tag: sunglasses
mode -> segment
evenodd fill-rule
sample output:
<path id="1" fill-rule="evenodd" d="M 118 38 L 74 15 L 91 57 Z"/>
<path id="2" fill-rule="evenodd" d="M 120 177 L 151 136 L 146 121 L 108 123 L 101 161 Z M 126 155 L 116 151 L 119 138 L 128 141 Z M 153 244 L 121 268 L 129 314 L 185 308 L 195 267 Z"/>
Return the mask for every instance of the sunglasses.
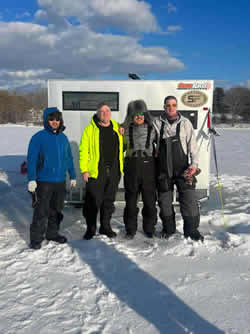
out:
<path id="1" fill-rule="evenodd" d="M 47 118 L 48 121 L 54 121 L 52 120 L 60 121 L 61 119 L 61 118 L 60 114 L 55 114 L 57 115 L 53 114 L 49 114 Z"/>
<path id="2" fill-rule="evenodd" d="M 133 114 L 134 117 L 139 116 L 144 116 L 144 112 L 137 112 Z"/>
<path id="3" fill-rule="evenodd" d="M 175 103 L 173 104 L 166 104 L 167 109 L 168 108 L 173 107 L 177 107 L 177 104 Z"/>

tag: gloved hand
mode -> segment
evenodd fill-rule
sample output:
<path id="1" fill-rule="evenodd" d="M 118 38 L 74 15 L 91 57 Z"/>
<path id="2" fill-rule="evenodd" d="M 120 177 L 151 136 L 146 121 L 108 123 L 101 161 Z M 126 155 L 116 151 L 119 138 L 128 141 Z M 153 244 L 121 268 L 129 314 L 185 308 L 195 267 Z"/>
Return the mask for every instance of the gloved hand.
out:
<path id="1" fill-rule="evenodd" d="M 37 187 L 37 182 L 33 180 L 34 181 L 29 181 L 28 184 L 28 191 L 32 193 L 34 193 Z"/>
<path id="2" fill-rule="evenodd" d="M 70 187 L 72 188 L 76 187 L 76 181 L 77 180 L 73 179 L 71 180 L 70 181 Z"/>
<path id="3" fill-rule="evenodd" d="M 197 169 L 197 168 L 191 165 L 190 165 L 184 173 L 190 175 L 191 176 L 195 174 Z"/>
<path id="4" fill-rule="evenodd" d="M 195 167 L 191 165 L 184 171 L 183 176 L 184 178 L 186 183 L 190 185 L 195 184 L 197 181 L 195 176 L 199 175 L 201 171 L 200 169 Z"/>

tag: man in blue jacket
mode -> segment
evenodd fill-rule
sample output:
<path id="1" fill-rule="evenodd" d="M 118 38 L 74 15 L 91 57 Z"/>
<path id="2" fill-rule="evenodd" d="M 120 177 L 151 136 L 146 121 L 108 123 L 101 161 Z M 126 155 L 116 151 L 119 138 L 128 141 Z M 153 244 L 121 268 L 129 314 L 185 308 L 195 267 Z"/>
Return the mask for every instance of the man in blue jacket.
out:
<path id="1" fill-rule="evenodd" d="M 76 187 L 76 177 L 70 145 L 66 136 L 63 132 L 65 128 L 63 124 L 62 113 L 56 108 L 46 108 L 43 115 L 44 129 L 36 133 L 30 140 L 28 151 L 28 191 L 32 193 L 37 198 L 36 205 L 34 209 L 33 219 L 30 228 L 30 248 L 35 249 L 40 249 L 44 238 L 60 243 L 68 242 L 66 238 L 58 233 L 60 222 L 63 217 L 61 212 L 63 208 L 66 186 L 66 173 L 68 170 L 70 177 L 70 183 L 71 187 Z"/>

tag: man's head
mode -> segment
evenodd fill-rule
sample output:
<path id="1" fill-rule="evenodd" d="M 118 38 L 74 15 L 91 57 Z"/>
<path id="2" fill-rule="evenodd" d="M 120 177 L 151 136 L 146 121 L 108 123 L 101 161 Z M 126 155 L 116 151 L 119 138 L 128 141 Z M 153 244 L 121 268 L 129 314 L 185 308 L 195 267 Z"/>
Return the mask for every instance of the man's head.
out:
<path id="1" fill-rule="evenodd" d="M 101 103 L 98 107 L 97 112 L 97 116 L 101 125 L 104 126 L 108 126 L 110 123 L 111 115 L 111 111 L 109 106 L 105 103 Z"/>
<path id="2" fill-rule="evenodd" d="M 58 111 L 54 111 L 56 112 L 51 112 L 53 113 L 48 114 L 47 118 L 48 124 L 52 129 L 55 133 L 57 131 L 60 125 L 60 123 L 62 119 L 61 113 Z"/>
<path id="3" fill-rule="evenodd" d="M 57 107 L 49 107 L 44 110 L 43 119 L 45 128 L 52 130 L 54 132 L 62 131 L 64 130 L 62 114 Z"/>
<path id="4" fill-rule="evenodd" d="M 143 125 L 144 123 L 144 113 L 142 112 L 135 112 L 133 115 L 133 120 L 134 124 L 139 125 Z"/>
<path id="5" fill-rule="evenodd" d="M 146 103 L 142 100 L 135 100 L 134 102 L 133 100 L 132 111 L 132 115 L 134 124 L 139 125 L 143 125 L 145 121 L 145 117 L 147 112 L 147 108 Z"/>
<path id="6" fill-rule="evenodd" d="M 141 125 L 145 123 L 150 124 L 151 126 L 152 122 L 151 116 L 147 109 L 147 106 L 144 100 L 134 100 L 128 103 L 127 112 L 126 117 L 123 123 L 123 125 L 125 128 L 129 127 L 131 123 L 133 123 L 137 125 Z"/>
<path id="7" fill-rule="evenodd" d="M 167 114 L 167 118 L 170 120 L 174 120 L 178 117 L 177 106 L 177 100 L 175 96 L 166 96 L 164 100 L 164 109 Z"/>

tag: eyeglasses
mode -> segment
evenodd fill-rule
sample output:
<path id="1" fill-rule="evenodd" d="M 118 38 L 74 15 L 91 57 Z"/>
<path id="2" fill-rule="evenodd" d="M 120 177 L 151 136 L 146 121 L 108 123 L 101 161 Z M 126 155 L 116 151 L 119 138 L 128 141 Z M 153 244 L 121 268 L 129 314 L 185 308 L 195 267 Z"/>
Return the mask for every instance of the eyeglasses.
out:
<path id="1" fill-rule="evenodd" d="M 137 112 L 133 114 L 134 117 L 139 116 L 144 116 L 144 112 Z"/>
<path id="2" fill-rule="evenodd" d="M 167 109 L 168 108 L 173 107 L 177 107 L 177 104 L 175 103 L 173 104 L 166 104 Z"/>

